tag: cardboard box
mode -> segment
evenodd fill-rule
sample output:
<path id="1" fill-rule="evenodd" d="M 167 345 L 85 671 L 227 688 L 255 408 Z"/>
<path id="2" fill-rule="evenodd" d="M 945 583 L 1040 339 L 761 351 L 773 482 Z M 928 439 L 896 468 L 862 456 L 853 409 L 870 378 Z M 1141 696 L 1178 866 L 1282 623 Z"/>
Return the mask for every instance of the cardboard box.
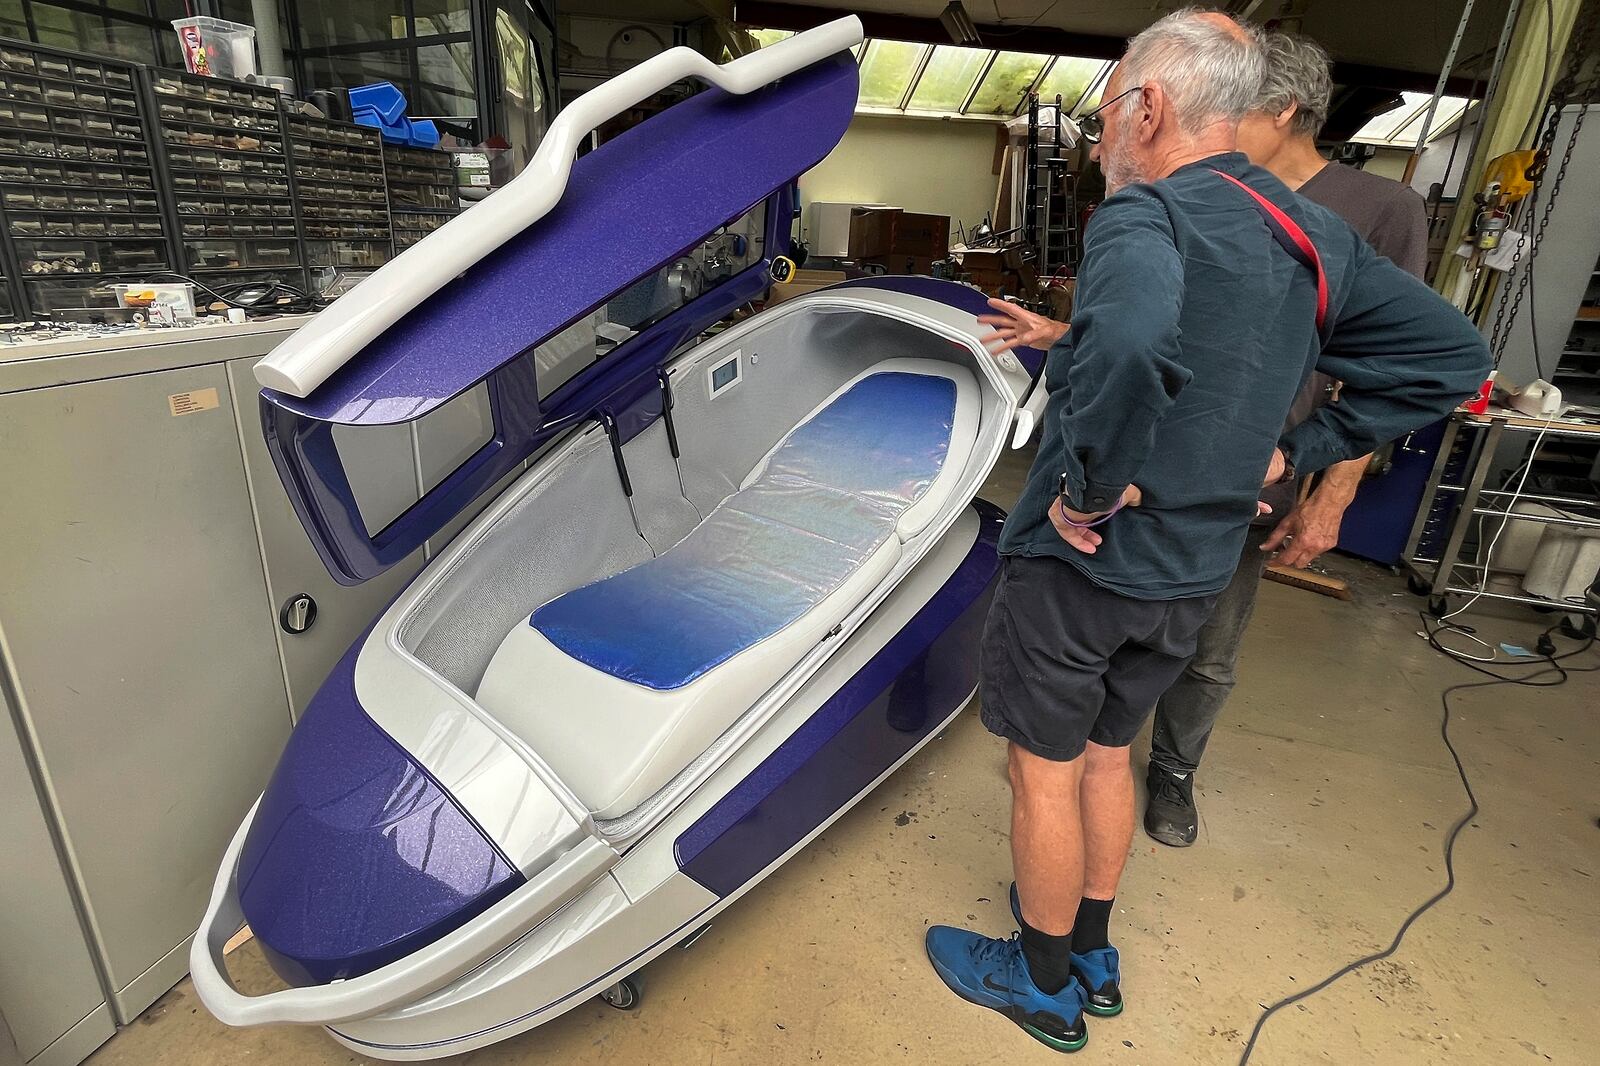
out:
<path id="1" fill-rule="evenodd" d="M 805 269 L 799 269 L 788 282 L 773 284 L 767 298 L 767 307 L 784 301 L 845 280 L 847 275 L 841 271 Z"/>
<path id="2" fill-rule="evenodd" d="M 998 272 L 1020 270 L 1023 266 L 1022 249 L 1018 244 L 1000 247 L 969 248 L 960 250 L 959 255 L 964 269 L 969 271 L 982 270 Z"/>
<path id="3" fill-rule="evenodd" d="M 892 250 L 896 222 L 902 211 L 898 208 L 856 208 L 851 211 L 849 246 L 849 258 L 857 260 L 867 259 L 890 254 Z"/>
<path id="4" fill-rule="evenodd" d="M 945 259 L 949 253 L 950 217 L 946 215 L 901 212 L 895 222 L 890 252 L 896 255 L 913 256 L 930 260 Z"/>

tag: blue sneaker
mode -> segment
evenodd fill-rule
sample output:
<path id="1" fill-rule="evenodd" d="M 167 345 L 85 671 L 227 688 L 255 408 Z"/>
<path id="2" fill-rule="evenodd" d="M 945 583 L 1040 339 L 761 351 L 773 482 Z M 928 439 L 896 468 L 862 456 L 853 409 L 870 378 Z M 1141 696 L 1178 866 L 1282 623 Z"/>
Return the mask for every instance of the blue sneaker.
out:
<path id="1" fill-rule="evenodd" d="M 1061 1052 L 1076 1052 L 1086 1044 L 1088 1036 L 1082 1015 L 1083 999 L 1081 987 L 1075 978 L 1055 995 L 1046 995 L 1035 985 L 1028 970 L 1018 937 L 1002 940 L 984 937 L 974 932 L 946 926 L 934 926 L 926 934 L 926 950 L 936 972 L 948 987 L 963 999 L 1000 1012 L 1046 1046 Z"/>
<path id="2" fill-rule="evenodd" d="M 1084 1009 L 1099 1017 L 1112 1017 L 1122 1013 L 1124 1002 L 1120 992 L 1120 975 L 1119 954 L 1114 947 L 1109 946 L 1083 954 L 1073 953 L 1071 957 L 1071 972 L 1084 988 Z M 1019 925 L 1023 924 L 1017 887 L 1014 881 L 1009 890 L 1012 913 Z"/>

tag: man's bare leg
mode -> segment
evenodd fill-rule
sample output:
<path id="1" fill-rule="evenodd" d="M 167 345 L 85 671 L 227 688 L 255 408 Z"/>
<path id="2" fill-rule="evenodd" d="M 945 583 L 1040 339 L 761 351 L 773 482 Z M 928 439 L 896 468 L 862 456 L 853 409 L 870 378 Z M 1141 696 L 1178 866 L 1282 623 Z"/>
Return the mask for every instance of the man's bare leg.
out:
<path id="1" fill-rule="evenodd" d="M 1009 747 L 1009 774 L 1013 795 L 1011 847 L 1016 880 L 1024 921 L 1033 929 L 1051 936 L 1065 936 L 1071 932 L 1083 886 L 1084 866 L 1084 837 L 1079 805 L 1085 764 L 1083 756 L 1066 763 L 1043 759 L 1012 743 Z"/>
<path id="2" fill-rule="evenodd" d="M 1107 747 L 1089 741 L 1084 754 L 1080 796 L 1084 854 L 1083 896 L 1093 900 L 1110 900 L 1114 898 L 1129 852 L 1135 825 L 1134 785 L 1130 761 L 1130 747 Z"/>

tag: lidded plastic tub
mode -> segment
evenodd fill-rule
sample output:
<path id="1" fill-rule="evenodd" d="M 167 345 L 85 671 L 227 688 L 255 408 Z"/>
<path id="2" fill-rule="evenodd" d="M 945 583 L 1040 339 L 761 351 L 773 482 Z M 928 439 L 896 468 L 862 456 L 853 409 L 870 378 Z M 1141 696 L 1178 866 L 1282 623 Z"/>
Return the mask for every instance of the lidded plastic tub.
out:
<path id="1" fill-rule="evenodd" d="M 254 43 L 257 30 L 251 26 L 209 16 L 198 16 L 173 20 L 172 24 L 177 32 L 186 68 L 191 74 L 247 81 L 257 73 Z"/>

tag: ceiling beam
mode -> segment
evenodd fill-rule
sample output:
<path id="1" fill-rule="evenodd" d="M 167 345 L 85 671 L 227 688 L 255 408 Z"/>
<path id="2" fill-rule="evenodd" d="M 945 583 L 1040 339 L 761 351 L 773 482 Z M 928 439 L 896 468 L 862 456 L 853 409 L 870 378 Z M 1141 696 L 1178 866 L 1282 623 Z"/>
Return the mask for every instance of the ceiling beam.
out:
<path id="1" fill-rule="evenodd" d="M 734 19 L 741 24 L 765 28 L 803 31 L 852 13 L 861 19 L 866 36 L 931 44 L 952 44 L 949 36 L 937 18 L 875 13 L 764 0 L 736 1 Z M 983 47 L 1019 50 L 1096 59 L 1119 59 L 1126 45 L 1125 38 L 1076 32 L 1045 26 L 1028 27 L 1020 34 L 1018 26 L 977 25 L 978 32 L 985 40 Z M 1332 78 L 1339 85 L 1432 93 L 1438 75 L 1370 65 L 1334 61 Z M 1466 96 L 1473 83 L 1469 78 L 1457 76 L 1447 82 L 1446 93 Z"/>

